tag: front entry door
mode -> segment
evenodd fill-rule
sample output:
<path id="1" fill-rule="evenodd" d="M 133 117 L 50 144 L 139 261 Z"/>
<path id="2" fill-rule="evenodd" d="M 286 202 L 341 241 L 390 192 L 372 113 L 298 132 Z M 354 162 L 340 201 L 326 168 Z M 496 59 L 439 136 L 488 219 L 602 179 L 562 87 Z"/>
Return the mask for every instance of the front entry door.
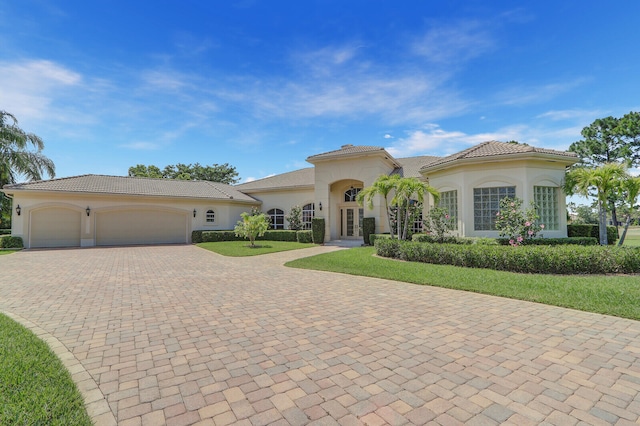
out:
<path id="1" fill-rule="evenodd" d="M 341 238 L 359 238 L 363 236 L 362 229 L 362 225 L 364 213 L 364 208 L 359 208 L 343 207 L 341 210 Z"/>

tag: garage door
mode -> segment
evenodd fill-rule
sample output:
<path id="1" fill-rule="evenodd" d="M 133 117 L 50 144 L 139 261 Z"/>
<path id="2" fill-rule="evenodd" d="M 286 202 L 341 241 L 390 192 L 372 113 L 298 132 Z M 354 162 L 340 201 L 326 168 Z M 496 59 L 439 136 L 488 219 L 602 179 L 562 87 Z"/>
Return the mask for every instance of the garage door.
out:
<path id="1" fill-rule="evenodd" d="M 43 247 L 76 247 L 80 246 L 81 221 L 81 212 L 63 208 L 46 208 L 37 210 L 31 212 L 30 223 L 30 247 L 34 248 Z"/>
<path id="2" fill-rule="evenodd" d="M 181 212 L 150 210 L 126 210 L 120 211 L 96 212 L 96 245 L 123 245 L 146 244 L 187 243 L 187 213 Z"/>

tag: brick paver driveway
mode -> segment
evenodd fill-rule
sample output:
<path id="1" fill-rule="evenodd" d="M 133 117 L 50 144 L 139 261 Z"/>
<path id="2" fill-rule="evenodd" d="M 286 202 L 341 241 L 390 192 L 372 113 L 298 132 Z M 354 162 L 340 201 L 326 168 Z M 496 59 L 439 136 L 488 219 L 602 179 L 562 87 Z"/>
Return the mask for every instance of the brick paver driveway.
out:
<path id="1" fill-rule="evenodd" d="M 640 324 L 633 321 L 481 295 L 382 280 L 284 268 L 281 263 L 291 258 L 337 249 L 325 246 L 252 258 L 225 258 L 190 245 L 21 252 L 1 257 L 0 310 L 30 326 L 55 348 L 78 382 L 96 424 L 146 425 L 305 424 L 541 424 L 633 424 L 640 416 Z"/>

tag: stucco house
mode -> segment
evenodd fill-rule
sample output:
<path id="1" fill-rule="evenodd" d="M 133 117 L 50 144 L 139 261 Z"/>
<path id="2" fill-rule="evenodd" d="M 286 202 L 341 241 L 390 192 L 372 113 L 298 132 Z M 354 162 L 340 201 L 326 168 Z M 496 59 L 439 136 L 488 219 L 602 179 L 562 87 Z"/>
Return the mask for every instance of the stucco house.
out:
<path id="1" fill-rule="evenodd" d="M 345 145 L 337 150 L 310 156 L 306 160 L 314 166 L 234 186 L 204 181 L 184 181 L 96 175 L 90 175 L 6 185 L 2 191 L 13 199 L 12 235 L 22 237 L 26 247 L 84 247 L 108 245 L 190 243 L 192 230 L 232 230 L 241 213 L 255 206 L 270 216 L 275 229 L 288 229 L 286 216 L 294 205 L 302 206 L 304 224 L 310 228 L 312 217 L 324 217 L 327 239 L 362 239 L 362 219 L 367 216 L 376 218 L 376 232 L 388 232 L 384 202 L 378 196 L 371 210 L 356 203 L 356 194 L 384 174 L 398 174 L 427 181 L 441 193 L 440 205 L 456 218 L 456 235 L 497 237 L 494 227 L 495 214 L 499 200 L 506 196 L 518 196 L 527 204 L 533 200 L 538 206 L 546 237 L 566 237 L 565 197 L 561 189 L 566 167 L 579 160 L 573 153 L 532 147 L 527 145 L 489 141 L 446 157 L 424 156 L 395 158 L 382 147 Z"/>

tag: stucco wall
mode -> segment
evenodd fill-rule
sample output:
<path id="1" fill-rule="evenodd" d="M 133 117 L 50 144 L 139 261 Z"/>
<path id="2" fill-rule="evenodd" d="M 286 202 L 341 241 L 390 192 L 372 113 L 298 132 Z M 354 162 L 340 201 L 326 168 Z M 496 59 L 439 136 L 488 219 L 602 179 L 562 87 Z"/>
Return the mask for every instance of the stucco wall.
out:
<path id="1" fill-rule="evenodd" d="M 460 235 L 474 237 L 499 237 L 498 231 L 474 231 L 474 207 L 473 192 L 474 188 L 502 186 L 516 186 L 516 197 L 523 199 L 523 206 L 527 208 L 534 197 L 533 186 L 550 186 L 558 188 L 558 217 L 559 223 L 558 230 L 544 230 L 543 237 L 557 238 L 566 237 L 566 197 L 561 189 L 565 173 L 565 164 L 547 161 L 527 160 L 518 161 L 488 162 L 461 165 L 441 171 L 428 173 L 429 183 L 439 191 L 458 190 L 458 231 Z"/>
<path id="2" fill-rule="evenodd" d="M 50 207 L 62 207 L 81 212 L 82 221 L 81 228 L 81 246 L 95 246 L 95 214 L 104 211 L 114 210 L 149 209 L 180 211 L 188 213 L 189 221 L 186 231 L 187 235 L 187 241 L 191 242 L 191 230 L 223 230 L 232 229 L 240 218 L 240 213 L 244 211 L 250 211 L 252 204 L 229 201 L 211 201 L 192 199 L 171 199 L 156 197 L 93 195 L 85 194 L 26 193 L 16 192 L 13 198 L 12 221 L 12 234 L 23 238 L 24 244 L 28 247 L 31 211 Z M 210 209 L 215 211 L 215 221 L 212 225 L 205 222 L 205 212 Z M 21 208 L 21 216 L 17 215 L 15 208 L 19 204 Z M 91 210 L 88 217 L 85 211 L 88 206 Z M 197 212 L 194 218 L 193 214 L 194 208 Z M 255 205 L 260 206 L 258 201 Z"/>

